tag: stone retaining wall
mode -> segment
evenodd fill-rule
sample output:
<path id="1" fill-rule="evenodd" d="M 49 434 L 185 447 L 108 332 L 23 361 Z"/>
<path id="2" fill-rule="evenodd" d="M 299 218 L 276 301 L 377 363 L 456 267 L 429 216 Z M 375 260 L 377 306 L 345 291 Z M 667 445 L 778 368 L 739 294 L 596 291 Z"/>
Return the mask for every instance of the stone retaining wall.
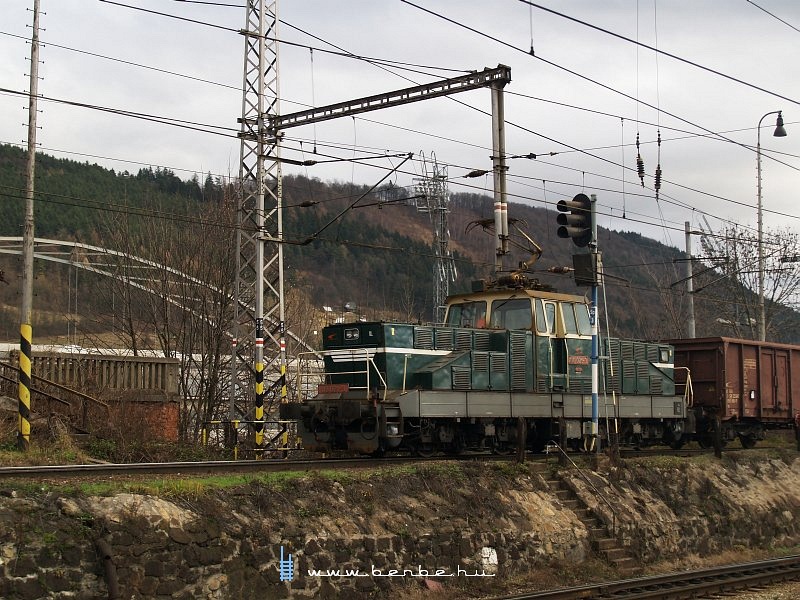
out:
<path id="1" fill-rule="evenodd" d="M 578 518 L 547 490 L 543 475 L 530 469 L 467 465 L 412 473 L 345 476 L 342 482 L 319 476 L 303 477 L 277 487 L 254 481 L 240 488 L 169 498 L 139 493 L 118 493 L 110 497 L 68 495 L 54 490 L 12 491 L 0 484 L 0 597 L 8 599 L 65 598 L 109 598 L 109 584 L 118 583 L 121 598 L 210 598 L 229 599 L 386 597 L 388 589 L 421 587 L 426 580 L 460 588 L 464 595 L 496 592 L 498 584 L 556 562 L 563 565 L 581 564 L 591 555 L 587 531 Z M 767 461 L 759 467 L 715 464 L 714 468 L 655 469 L 633 466 L 614 479 L 592 474 L 595 485 L 611 497 L 618 510 L 619 537 L 646 562 L 691 553 L 702 554 L 745 543 L 760 546 L 797 544 L 800 539 L 800 459 L 791 467 L 779 461 Z M 573 489 L 601 514 L 604 510 L 582 480 L 566 472 Z M 96 548 L 98 539 L 108 543 L 112 560 L 109 572 Z M 281 570 L 281 556 L 286 567 L 291 554 L 292 568 Z"/>

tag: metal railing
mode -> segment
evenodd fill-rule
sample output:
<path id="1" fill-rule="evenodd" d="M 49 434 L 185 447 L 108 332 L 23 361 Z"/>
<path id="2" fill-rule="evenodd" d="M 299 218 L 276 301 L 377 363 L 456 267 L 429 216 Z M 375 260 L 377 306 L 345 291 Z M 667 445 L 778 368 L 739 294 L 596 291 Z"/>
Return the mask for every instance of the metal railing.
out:
<path id="1" fill-rule="evenodd" d="M 686 379 L 684 385 L 684 402 L 688 408 L 693 408 L 693 386 L 691 376 L 691 370 L 687 367 L 674 367 L 675 370 L 686 370 Z"/>
<path id="2" fill-rule="evenodd" d="M 612 533 L 616 536 L 616 512 L 613 506 L 610 502 L 586 475 L 582 469 L 573 461 L 562 447 L 552 439 L 546 444 L 545 451 L 548 455 L 550 450 L 553 447 L 560 451 L 564 458 L 576 469 L 578 473 L 583 479 L 596 493 L 597 497 L 607 505 L 611 513 L 612 519 Z"/>
<path id="3" fill-rule="evenodd" d="M 357 349 L 340 349 L 321 352 L 305 352 L 297 354 L 297 370 L 296 381 L 298 390 L 308 389 L 308 383 L 303 378 L 317 377 L 323 380 L 323 383 L 327 383 L 327 379 L 332 376 L 345 376 L 349 375 L 364 376 L 365 386 L 355 386 L 348 384 L 348 390 L 365 390 L 368 396 L 371 390 L 370 379 L 372 370 L 377 375 L 383 394 L 382 402 L 386 399 L 388 388 L 386 381 L 369 352 L 375 353 L 377 349 L 359 348 Z M 348 353 L 350 357 L 350 362 L 357 363 L 365 362 L 365 368 L 348 371 L 338 371 L 329 373 L 322 371 L 313 372 L 303 370 L 303 366 L 307 361 L 306 357 L 311 355 L 318 360 L 327 356 L 347 357 Z M 363 354 L 363 358 L 359 354 Z"/>

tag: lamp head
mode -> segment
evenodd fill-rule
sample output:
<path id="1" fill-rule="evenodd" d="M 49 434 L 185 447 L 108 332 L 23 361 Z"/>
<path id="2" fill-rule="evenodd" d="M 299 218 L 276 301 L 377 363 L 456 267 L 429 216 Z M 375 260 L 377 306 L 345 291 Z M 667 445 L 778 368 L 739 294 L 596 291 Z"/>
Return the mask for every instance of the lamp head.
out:
<path id="1" fill-rule="evenodd" d="M 779 112 L 777 117 L 776 128 L 773 134 L 774 137 L 784 137 L 788 135 L 784 127 L 784 123 L 781 112 Z"/>

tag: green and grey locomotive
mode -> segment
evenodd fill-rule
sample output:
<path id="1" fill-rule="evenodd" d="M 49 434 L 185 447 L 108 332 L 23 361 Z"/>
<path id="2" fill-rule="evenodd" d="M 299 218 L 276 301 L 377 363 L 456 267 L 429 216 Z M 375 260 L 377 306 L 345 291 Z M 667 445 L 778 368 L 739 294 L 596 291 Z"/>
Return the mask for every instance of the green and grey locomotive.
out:
<path id="1" fill-rule="evenodd" d="M 331 325 L 323 329 L 322 351 L 311 358 L 324 364 L 324 373 L 314 389 L 313 371 L 307 371 L 297 389 L 310 391 L 302 402 L 284 405 L 283 417 L 296 419 L 304 448 L 314 451 L 346 450 L 375 455 L 387 450 L 404 449 L 420 455 L 480 449 L 507 453 L 522 445 L 533 451 L 542 450 L 548 441 L 555 440 L 565 447 L 584 447 L 591 438 L 592 412 L 591 337 L 588 305 L 584 297 L 547 291 L 522 279 L 448 297 L 443 325 L 356 321 Z M 641 446 L 664 443 L 679 447 L 694 423 L 688 396 L 676 394 L 674 348 L 668 344 L 610 338 L 601 340 L 599 376 L 599 436 L 602 444 L 612 440 Z"/>

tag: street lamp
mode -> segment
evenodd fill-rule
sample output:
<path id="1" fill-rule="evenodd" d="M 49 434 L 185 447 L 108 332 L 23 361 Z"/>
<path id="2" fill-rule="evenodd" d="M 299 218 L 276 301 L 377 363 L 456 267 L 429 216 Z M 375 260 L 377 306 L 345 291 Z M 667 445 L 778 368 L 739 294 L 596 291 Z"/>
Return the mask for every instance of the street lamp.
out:
<path id="1" fill-rule="evenodd" d="M 758 221 L 757 225 L 758 231 L 758 275 L 759 317 L 759 338 L 762 342 L 766 340 L 766 329 L 764 295 L 764 279 L 765 267 L 763 247 L 762 190 L 761 167 L 761 157 L 760 134 L 762 121 L 769 115 L 777 114 L 776 128 L 772 136 L 779 137 L 785 137 L 787 134 L 784 128 L 784 122 L 782 116 L 782 111 L 774 111 L 766 113 L 762 116 L 758 123 L 757 146 L 757 203 Z"/>

